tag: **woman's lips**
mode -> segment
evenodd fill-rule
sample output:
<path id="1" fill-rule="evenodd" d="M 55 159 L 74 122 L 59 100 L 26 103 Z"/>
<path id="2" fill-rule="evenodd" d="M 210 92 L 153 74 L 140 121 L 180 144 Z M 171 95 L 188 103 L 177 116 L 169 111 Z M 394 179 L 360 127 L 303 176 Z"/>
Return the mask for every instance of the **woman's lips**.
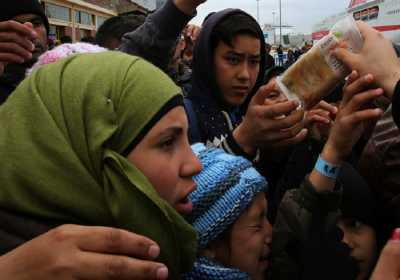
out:
<path id="1" fill-rule="evenodd" d="M 187 197 L 181 200 L 177 203 L 176 202 L 175 208 L 177 211 L 179 213 L 183 215 L 190 215 L 193 210 L 193 204 L 191 200 Z"/>

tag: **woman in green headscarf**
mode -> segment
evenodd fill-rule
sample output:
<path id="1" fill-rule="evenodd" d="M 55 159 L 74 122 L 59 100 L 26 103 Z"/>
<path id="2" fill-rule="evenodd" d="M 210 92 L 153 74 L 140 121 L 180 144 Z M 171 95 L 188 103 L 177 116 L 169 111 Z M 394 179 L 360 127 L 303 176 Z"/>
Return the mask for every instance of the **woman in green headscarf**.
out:
<path id="1" fill-rule="evenodd" d="M 159 260 L 168 266 L 170 278 L 176 279 L 182 272 L 190 270 L 195 255 L 196 233 L 175 210 L 183 214 L 190 212 L 192 206 L 187 196 L 195 188 L 191 177 L 201 171 L 201 165 L 192 152 L 187 139 L 187 123 L 180 91 L 162 72 L 141 59 L 116 52 L 77 55 L 37 70 L 21 84 L 10 98 L 0 109 L 0 175 L 0 200 L 1 210 L 45 221 L 54 226 L 66 223 L 120 227 L 148 237 L 155 241 L 161 248 Z"/>

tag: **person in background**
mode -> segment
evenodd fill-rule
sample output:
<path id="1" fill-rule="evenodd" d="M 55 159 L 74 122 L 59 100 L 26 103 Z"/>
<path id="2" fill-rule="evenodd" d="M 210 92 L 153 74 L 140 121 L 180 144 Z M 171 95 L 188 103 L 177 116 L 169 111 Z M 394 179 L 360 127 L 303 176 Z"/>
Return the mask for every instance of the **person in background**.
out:
<path id="1" fill-rule="evenodd" d="M 107 19 L 99 28 L 96 34 L 95 42 L 100 46 L 112 50 L 118 49 L 121 44 L 122 36 L 126 33 L 135 31 L 136 29 L 144 23 L 146 19 L 144 15 L 135 15 L 115 16 Z"/>
<path id="2" fill-rule="evenodd" d="M 66 35 L 64 37 L 63 35 L 60 39 L 61 44 L 70 43 L 72 43 L 72 38 L 70 36 Z"/>
<path id="3" fill-rule="evenodd" d="M 47 50 L 48 19 L 45 15 L 42 7 L 37 0 L 20 0 L 17 5 L 2 1 L 0 5 L 0 39 L 3 41 L 0 44 L 0 104 L 3 103 L 25 76 L 26 70 L 32 66 L 36 61 L 37 57 Z M 122 51 L 126 53 L 143 57 L 167 73 L 169 63 L 172 58 L 172 53 L 175 48 L 178 37 L 185 26 L 194 15 L 197 7 L 206 0 L 169 0 L 160 9 L 148 17 L 142 26 L 136 30 L 129 32 L 123 40 L 120 47 Z M 13 46 L 11 49 L 9 43 Z M 174 21 L 173 25 L 169 24 Z"/>
<path id="4" fill-rule="evenodd" d="M 49 24 L 44 12 L 43 8 L 37 0 L 23 0 L 15 2 L 0 1 L 0 104 L 2 104 L 25 76 L 26 69 L 32 66 L 39 56 L 48 49 L 47 35 L 49 31 Z"/>
<path id="5" fill-rule="evenodd" d="M 270 44 L 266 44 L 265 46 L 266 54 L 266 70 L 267 70 L 275 66 L 275 61 L 274 57 L 270 54 L 271 50 L 271 46 Z"/>
<path id="6" fill-rule="evenodd" d="M 296 60 L 293 50 L 289 49 L 287 53 L 287 59 L 283 66 L 287 69 L 288 68 L 293 64 Z"/>
<path id="7" fill-rule="evenodd" d="M 276 51 L 277 51 L 278 57 L 278 64 L 279 66 L 283 66 L 284 64 L 284 57 L 282 45 L 279 45 Z"/>
<path id="8" fill-rule="evenodd" d="M 86 36 L 82 38 L 81 37 L 81 42 L 89 43 L 91 44 L 95 44 L 96 42 L 95 43 L 95 38 L 91 36 Z"/>

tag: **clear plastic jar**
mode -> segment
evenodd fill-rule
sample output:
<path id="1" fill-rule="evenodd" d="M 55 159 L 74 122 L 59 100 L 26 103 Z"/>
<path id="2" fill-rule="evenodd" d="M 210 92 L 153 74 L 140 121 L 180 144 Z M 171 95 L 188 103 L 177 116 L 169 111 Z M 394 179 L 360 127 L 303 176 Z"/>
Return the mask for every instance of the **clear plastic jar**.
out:
<path id="1" fill-rule="evenodd" d="M 363 48 L 363 39 L 354 19 L 349 15 L 334 25 L 327 36 L 323 38 L 280 76 L 278 77 L 277 82 L 281 90 L 291 100 L 295 100 L 299 101 L 302 107 L 309 108 L 316 104 L 331 92 L 350 72 L 331 52 L 340 42 L 345 41 L 350 51 L 357 53 Z"/>

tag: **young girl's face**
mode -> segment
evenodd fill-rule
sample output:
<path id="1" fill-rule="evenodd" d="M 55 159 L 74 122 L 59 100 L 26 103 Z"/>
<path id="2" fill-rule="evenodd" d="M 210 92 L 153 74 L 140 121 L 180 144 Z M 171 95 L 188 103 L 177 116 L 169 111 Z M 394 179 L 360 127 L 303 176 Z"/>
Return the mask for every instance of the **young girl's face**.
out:
<path id="1" fill-rule="evenodd" d="M 187 135 L 188 129 L 188 122 L 183 106 L 178 106 L 170 111 L 156 123 L 156 124 L 130 153 L 127 158 L 147 177 L 160 196 L 176 209 L 181 214 L 189 214 L 192 210 L 193 206 L 188 196 L 196 187 L 192 177 L 200 172 L 202 168 L 200 162 L 193 152 L 189 144 Z"/>
<path id="2" fill-rule="evenodd" d="M 368 278 L 371 271 L 375 264 L 377 256 L 377 250 L 376 237 L 374 229 L 370 226 L 353 219 L 339 218 L 338 225 L 342 230 L 344 234 L 343 241 L 345 243 L 351 248 L 351 255 L 358 263 L 360 270 L 357 280 L 362 280 Z"/>
<path id="3" fill-rule="evenodd" d="M 258 280 L 265 279 L 265 273 L 269 265 L 270 246 L 272 239 L 272 228 L 266 217 L 267 205 L 267 201 L 264 193 L 259 193 L 251 205 L 239 218 L 233 225 L 231 229 L 228 241 L 223 240 L 214 246 L 213 252 L 213 257 L 218 261 L 228 267 L 233 267 L 249 274 L 251 279 Z"/>

